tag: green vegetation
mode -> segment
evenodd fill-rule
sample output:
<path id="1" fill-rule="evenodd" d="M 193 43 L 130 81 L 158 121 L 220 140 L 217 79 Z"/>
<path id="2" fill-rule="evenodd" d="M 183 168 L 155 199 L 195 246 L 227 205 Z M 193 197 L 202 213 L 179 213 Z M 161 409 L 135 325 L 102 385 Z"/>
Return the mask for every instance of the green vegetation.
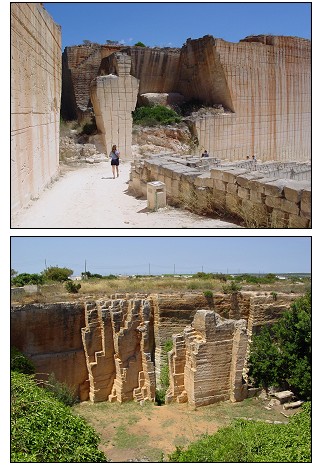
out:
<path id="1" fill-rule="evenodd" d="M 62 282 L 68 280 L 69 277 L 73 274 L 72 270 L 65 267 L 64 268 L 60 268 L 56 266 L 51 266 L 44 270 L 42 273 L 43 276 L 45 281 L 55 281 Z"/>
<path id="2" fill-rule="evenodd" d="M 237 293 L 242 290 L 242 286 L 235 282 L 236 281 L 232 281 L 228 284 L 226 284 L 222 286 L 222 290 L 224 294 L 233 294 Z"/>
<path id="3" fill-rule="evenodd" d="M 167 390 L 169 387 L 169 370 L 168 361 L 165 361 L 167 362 L 163 364 L 161 368 L 160 375 L 160 387 L 156 389 L 155 398 L 155 403 L 160 406 L 164 404 L 165 402 L 165 397 Z M 172 339 L 168 339 L 165 343 L 163 348 L 165 353 L 168 354 L 168 353 L 173 347 L 173 343 Z"/>
<path id="4" fill-rule="evenodd" d="M 90 135 L 95 134 L 97 133 L 97 129 L 96 122 L 94 117 L 92 117 L 91 122 L 89 121 L 84 123 L 81 130 L 80 135 Z"/>
<path id="5" fill-rule="evenodd" d="M 206 435 L 185 449 L 177 447 L 175 452 L 169 455 L 169 462 L 242 462 L 246 463 L 253 462 L 311 462 L 311 401 L 303 405 L 301 411 L 292 417 L 287 425 L 281 424 L 269 424 L 262 422 L 239 420 L 235 421 L 228 427 L 223 428 L 213 435 Z"/>
<path id="6" fill-rule="evenodd" d="M 277 386 L 283 388 L 289 388 L 298 396 L 307 400 L 311 400 L 311 294 L 309 291 L 305 296 L 298 298 L 276 323 L 270 328 L 264 327 L 258 335 L 253 336 L 253 340 L 251 345 L 249 363 L 249 375 L 252 382 L 256 385 L 266 388 L 269 386 Z"/>
<path id="7" fill-rule="evenodd" d="M 40 274 L 34 274 L 22 273 L 16 276 L 15 276 L 11 279 L 11 283 L 13 286 L 20 287 L 27 285 L 39 285 L 44 283 L 44 276 Z"/>
<path id="8" fill-rule="evenodd" d="M 15 372 L 11 372 L 11 387 L 12 391 L 11 402 L 11 462 L 105 462 L 107 457 L 97 448 L 99 439 L 93 428 L 89 427 L 83 419 L 71 413 L 70 408 L 55 399 L 54 395 L 44 389 L 37 386 L 32 376 Z"/>
<path id="9" fill-rule="evenodd" d="M 81 288 L 81 284 L 80 283 L 76 284 L 72 281 L 66 281 L 65 286 L 66 290 L 70 293 L 78 293 L 79 289 Z"/>
<path id="10" fill-rule="evenodd" d="M 16 348 L 12 346 L 10 356 L 10 367 L 11 371 L 13 371 L 30 375 L 35 373 L 35 368 L 33 363 L 21 352 Z"/>
<path id="11" fill-rule="evenodd" d="M 64 383 L 59 382 L 56 378 L 54 373 L 51 373 L 49 376 L 47 381 L 43 382 L 44 388 L 51 393 L 54 394 L 55 398 L 67 406 L 73 406 L 78 400 L 75 394 L 75 390 L 70 388 Z"/>
<path id="12" fill-rule="evenodd" d="M 42 285 L 46 283 L 53 282 L 62 282 L 67 281 L 69 277 L 73 274 L 73 270 L 66 268 L 60 268 L 56 266 L 47 268 L 39 274 L 35 274 L 23 273 L 17 275 L 15 271 L 11 271 L 11 275 L 16 275 L 11 278 L 11 284 L 16 287 L 21 287 L 27 285 Z"/>
<path id="13" fill-rule="evenodd" d="M 132 114 L 134 124 L 146 126 L 167 125 L 181 122 L 181 117 L 173 110 L 161 105 L 157 105 L 155 106 L 146 106 L 137 108 Z"/>
<path id="14" fill-rule="evenodd" d="M 118 278 L 118 276 L 116 275 L 110 274 L 106 276 L 100 275 L 102 274 L 91 273 L 88 271 L 81 273 L 82 278 L 87 279 L 100 279 L 113 280 Z"/>
<path id="15" fill-rule="evenodd" d="M 134 46 L 145 47 L 147 46 L 145 44 L 141 42 L 137 42 Z"/>
<path id="16" fill-rule="evenodd" d="M 213 292 L 211 290 L 208 290 L 204 291 L 204 296 L 208 299 L 212 299 L 213 297 Z"/>
<path id="17" fill-rule="evenodd" d="M 72 405 L 74 401 L 73 393 L 63 384 L 56 380 L 54 374 L 50 375 L 48 381 L 44 383 L 47 388 L 40 388 L 34 378 L 34 367 L 31 361 L 16 348 L 11 348 L 11 462 L 106 462 L 106 457 L 97 447 L 100 440 L 95 432 L 81 417 L 72 414 L 70 410 L 66 405 Z"/>

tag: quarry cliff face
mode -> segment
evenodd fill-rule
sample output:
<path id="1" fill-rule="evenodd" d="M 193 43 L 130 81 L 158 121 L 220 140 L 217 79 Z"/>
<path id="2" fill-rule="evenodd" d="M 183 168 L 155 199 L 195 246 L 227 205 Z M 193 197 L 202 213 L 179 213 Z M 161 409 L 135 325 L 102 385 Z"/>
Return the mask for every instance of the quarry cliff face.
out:
<path id="1" fill-rule="evenodd" d="M 11 315 L 11 345 L 21 350 L 34 362 L 39 379 L 46 378 L 52 371 L 57 379 L 74 388 L 80 400 L 122 402 L 132 400 L 154 400 L 156 388 L 159 384 L 161 369 L 169 360 L 164 346 L 173 338 L 173 349 L 169 354 L 170 387 L 167 393 L 167 401 L 187 402 L 195 406 L 208 404 L 223 400 L 239 401 L 246 397 L 246 381 L 241 378 L 245 368 L 249 342 L 253 332 L 265 324 L 272 324 L 292 302 L 296 296 L 291 294 L 278 294 L 276 299 L 269 295 L 246 292 L 235 295 L 216 294 L 209 302 L 202 293 L 191 292 L 174 294 L 129 295 L 117 294 L 105 299 L 80 303 L 34 304 L 13 307 Z"/>
<path id="2" fill-rule="evenodd" d="M 61 95 L 61 63 L 62 59 L 61 44 L 61 31 L 40 3 L 11 3 L 11 159 L 11 204 L 13 212 L 17 211 L 32 199 L 37 198 L 42 191 L 58 173 L 59 159 L 59 118 Z"/>
<path id="3" fill-rule="evenodd" d="M 262 161 L 306 162 L 311 160 L 311 125 L 310 121 L 311 79 L 310 41 L 300 38 L 263 35 L 248 37 L 238 43 L 230 43 L 208 35 L 198 39 L 188 39 L 181 49 L 173 48 L 126 47 L 119 45 L 101 45 L 93 43 L 65 48 L 63 56 L 61 50 L 61 30 L 46 11 L 42 3 L 11 3 L 11 10 L 11 101 L 11 209 L 14 214 L 40 195 L 43 190 L 59 173 L 59 113 L 66 120 L 83 119 L 93 113 L 90 86 L 93 81 L 103 82 L 109 73 L 106 69 L 110 57 L 120 52 L 131 58 L 130 74 L 138 83 L 138 92 L 134 86 L 130 94 L 135 93 L 137 104 L 141 104 L 148 94 L 170 94 L 171 106 L 181 105 L 181 101 L 199 101 L 208 106 L 218 105 L 220 113 L 194 115 L 187 122 L 198 155 L 206 148 L 211 155 L 221 160 L 238 161 L 254 154 Z M 123 111 L 130 113 L 136 104 L 128 101 L 129 92 L 119 88 L 106 98 L 96 113 L 100 132 L 109 136 L 109 121 L 116 116 L 120 132 L 114 140 L 121 143 L 125 151 L 132 147 L 132 120 L 123 121 Z M 120 104 L 120 108 L 111 111 L 103 127 L 100 123 L 111 104 Z M 107 137 L 105 147 L 111 145 Z M 180 99 L 175 105 L 174 97 Z"/>
<path id="4" fill-rule="evenodd" d="M 231 43 L 208 35 L 194 40 L 188 39 L 182 49 L 130 47 L 124 48 L 123 52 L 131 57 L 131 75 L 139 79 L 138 103 L 142 94 L 155 93 L 175 93 L 184 97 L 185 101 L 198 101 L 208 105 L 222 105 L 225 113 L 205 115 L 193 118 L 193 131 L 198 141 L 198 150 L 208 149 L 211 155 L 223 160 L 240 160 L 255 154 L 263 161 L 273 160 L 282 161 L 310 161 L 310 41 L 301 38 L 263 35 L 248 37 L 238 43 Z M 95 45 L 89 48 L 89 55 L 79 61 L 82 46 L 66 48 L 64 53 L 67 58 L 63 74 L 72 76 L 72 84 L 63 92 L 63 101 L 70 95 L 76 98 L 76 109 L 72 107 L 72 113 L 79 115 L 78 109 L 82 110 L 89 103 L 91 78 L 109 74 L 102 59 L 109 56 L 111 47 Z"/>

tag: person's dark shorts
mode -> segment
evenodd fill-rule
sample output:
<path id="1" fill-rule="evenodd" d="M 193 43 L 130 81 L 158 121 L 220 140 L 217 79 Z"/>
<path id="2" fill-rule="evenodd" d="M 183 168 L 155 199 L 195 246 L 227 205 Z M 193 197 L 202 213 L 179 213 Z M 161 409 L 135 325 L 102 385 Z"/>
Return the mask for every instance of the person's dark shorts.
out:
<path id="1" fill-rule="evenodd" d="M 113 165 L 118 166 L 119 166 L 119 160 L 113 159 L 112 158 L 111 163 L 112 167 Z"/>

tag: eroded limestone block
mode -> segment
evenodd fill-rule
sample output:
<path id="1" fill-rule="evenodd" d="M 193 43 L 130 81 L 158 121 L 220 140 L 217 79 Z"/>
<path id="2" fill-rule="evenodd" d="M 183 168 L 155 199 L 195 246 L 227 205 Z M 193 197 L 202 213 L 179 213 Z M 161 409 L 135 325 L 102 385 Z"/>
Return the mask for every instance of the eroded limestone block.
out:
<path id="1" fill-rule="evenodd" d="M 117 145 L 117 149 L 120 151 L 121 159 L 128 160 L 132 158 L 132 153 L 131 149 L 132 141 L 132 117 L 131 112 L 135 109 L 139 85 L 139 80 L 130 75 L 131 61 L 131 57 L 126 54 L 120 53 L 114 53 L 114 61 L 111 62 L 114 66 L 114 73 L 103 76 L 99 76 L 91 82 L 90 89 L 91 99 L 94 109 L 97 126 L 101 133 L 106 154 L 109 155 L 113 144 Z"/>
<path id="2" fill-rule="evenodd" d="M 180 402 L 188 400 L 189 405 L 201 406 L 225 400 L 239 401 L 247 396 L 247 385 L 245 390 L 242 381 L 242 376 L 247 348 L 247 328 L 245 320 L 233 320 L 221 318 L 218 314 L 210 310 L 197 310 L 192 325 L 185 328 L 182 334 L 173 337 L 174 348 L 169 354 L 169 363 L 170 385 L 167 394 L 167 401 L 175 400 Z"/>

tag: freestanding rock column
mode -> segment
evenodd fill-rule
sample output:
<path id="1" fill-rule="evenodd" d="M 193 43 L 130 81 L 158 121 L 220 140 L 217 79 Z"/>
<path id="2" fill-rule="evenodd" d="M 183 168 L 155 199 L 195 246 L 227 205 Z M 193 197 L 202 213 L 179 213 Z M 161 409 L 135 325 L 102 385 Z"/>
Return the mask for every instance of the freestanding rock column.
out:
<path id="1" fill-rule="evenodd" d="M 139 87 L 139 80 L 130 75 L 131 61 L 131 57 L 123 53 L 114 53 L 110 63 L 113 73 L 103 76 L 99 76 L 91 82 L 90 91 L 92 104 L 94 109 L 97 127 L 101 131 L 105 152 L 109 155 L 113 144 L 116 144 L 121 154 L 121 160 L 128 160 L 132 158 L 131 146 L 132 142 L 132 117 L 131 112 L 135 109 Z"/>
<path id="2" fill-rule="evenodd" d="M 246 321 L 242 319 L 238 320 L 229 320 L 222 318 L 213 311 L 197 310 L 192 325 L 185 328 L 182 334 L 173 337 L 174 348 L 169 353 L 169 365 L 170 385 L 166 397 L 166 401 L 187 402 L 194 407 L 202 406 L 226 400 L 239 401 L 246 397 L 245 385 L 242 380 L 242 375 L 247 347 L 247 338 Z"/>

